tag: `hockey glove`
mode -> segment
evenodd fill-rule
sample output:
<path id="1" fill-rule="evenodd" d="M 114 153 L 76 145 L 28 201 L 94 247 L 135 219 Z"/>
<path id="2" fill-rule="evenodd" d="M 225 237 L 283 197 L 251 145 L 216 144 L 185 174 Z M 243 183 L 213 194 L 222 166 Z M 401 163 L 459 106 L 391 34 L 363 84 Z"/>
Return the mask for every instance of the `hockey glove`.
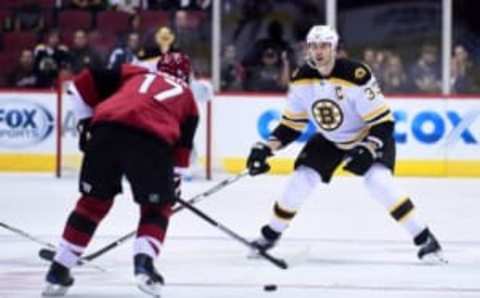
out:
<path id="1" fill-rule="evenodd" d="M 85 151 L 87 144 L 91 137 L 91 126 L 90 126 L 92 118 L 86 118 L 79 120 L 77 124 L 77 130 L 79 134 L 79 148 L 82 152 L 86 152 Z"/>
<path id="2" fill-rule="evenodd" d="M 248 157 L 246 166 L 247 166 L 250 175 L 253 176 L 265 173 L 270 170 L 270 166 L 266 161 L 268 157 L 273 156 L 272 150 L 265 143 L 257 142 L 252 148 Z"/>
<path id="3" fill-rule="evenodd" d="M 358 144 L 351 150 L 347 153 L 347 157 L 344 169 L 354 174 L 359 175 L 364 175 L 372 165 L 377 158 L 380 150 L 383 146 L 383 142 L 376 138 L 370 136 Z"/>

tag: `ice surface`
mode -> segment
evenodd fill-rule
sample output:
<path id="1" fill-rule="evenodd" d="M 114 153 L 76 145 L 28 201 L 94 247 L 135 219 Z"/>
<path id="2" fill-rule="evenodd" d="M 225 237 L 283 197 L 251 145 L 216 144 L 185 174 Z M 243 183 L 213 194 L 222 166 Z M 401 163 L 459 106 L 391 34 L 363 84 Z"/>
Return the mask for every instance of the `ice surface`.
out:
<path id="1" fill-rule="evenodd" d="M 157 264 L 167 281 L 163 298 L 227 298 L 286 297 L 291 298 L 320 297 L 336 298 L 379 297 L 385 298 L 480 297 L 480 179 L 451 179 L 399 178 L 400 185 L 408 191 L 417 207 L 419 216 L 426 221 L 441 241 L 450 264 L 445 266 L 427 266 L 419 263 L 415 256 L 416 250 L 407 234 L 392 221 L 382 207 L 368 197 L 359 178 L 337 177 L 329 187 L 319 187 L 303 207 L 273 254 L 287 259 L 292 267 L 285 272 L 264 261 L 246 259 L 246 248 L 185 210 L 173 216 L 165 247 Z M 35 236 L 52 243 L 57 243 L 67 216 L 78 196 L 75 178 L 57 180 L 49 175 L 28 174 L 0 175 L 1 196 L 0 201 L 0 221 L 24 230 Z M 269 219 L 273 201 L 282 191 L 286 180 L 285 176 L 261 176 L 256 178 L 247 177 L 198 203 L 199 207 L 220 222 L 247 238 L 256 237 L 260 226 Z M 40 245 L 0 228 L 0 298 L 20 298 L 39 297 L 47 264 L 36 256 Z M 130 241 L 97 259 L 94 263 L 107 269 L 106 273 L 89 266 L 75 269 L 76 283 L 66 297 L 147 297 L 133 286 Z M 138 212 L 126 187 L 125 194 L 118 197 L 114 208 L 99 228 L 89 251 L 94 250 L 134 229 L 138 219 Z M 221 176 L 211 182 L 194 181 L 185 184 L 183 197 L 188 198 L 207 189 L 226 176 Z M 277 284 L 279 290 L 271 292 L 262 291 L 265 284 Z"/>

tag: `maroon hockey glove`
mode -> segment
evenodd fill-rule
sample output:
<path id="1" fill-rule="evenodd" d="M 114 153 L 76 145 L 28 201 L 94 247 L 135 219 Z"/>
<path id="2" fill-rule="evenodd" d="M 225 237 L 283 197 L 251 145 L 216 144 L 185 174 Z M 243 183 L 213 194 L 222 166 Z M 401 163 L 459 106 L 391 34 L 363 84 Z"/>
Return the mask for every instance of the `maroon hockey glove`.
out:
<path id="1" fill-rule="evenodd" d="M 77 130 L 79 134 L 79 148 L 82 152 L 86 152 L 85 151 L 87 144 L 91 137 L 91 126 L 90 126 L 92 118 L 86 118 L 79 120 L 77 124 Z"/>
<path id="2" fill-rule="evenodd" d="M 250 175 L 253 176 L 265 173 L 270 170 L 270 166 L 266 161 L 268 157 L 273 156 L 272 150 L 265 143 L 257 142 L 252 148 L 248 157 L 246 166 L 247 166 Z"/>

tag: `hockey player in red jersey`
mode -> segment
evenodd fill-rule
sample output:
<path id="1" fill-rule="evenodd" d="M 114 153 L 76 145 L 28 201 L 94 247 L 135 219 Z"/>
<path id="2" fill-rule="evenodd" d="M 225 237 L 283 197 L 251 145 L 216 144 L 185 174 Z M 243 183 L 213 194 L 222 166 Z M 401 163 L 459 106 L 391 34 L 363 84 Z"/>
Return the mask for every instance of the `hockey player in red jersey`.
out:
<path id="1" fill-rule="evenodd" d="M 186 55 L 178 53 L 163 56 L 158 63 L 158 72 L 150 72 L 142 67 L 127 65 L 115 70 L 85 70 L 75 78 L 68 91 L 73 101 L 81 132 L 80 147 L 85 153 L 81 169 L 79 184 L 81 196 L 68 219 L 54 259 L 46 276 L 47 285 L 42 296 L 62 296 L 74 282 L 70 270 L 77 262 L 89 243 L 98 225 L 111 208 L 115 196 L 122 191 L 121 180 L 124 175 L 130 183 L 135 202 L 139 204 L 140 218 L 134 245 L 134 270 L 137 286 L 146 293 L 158 298 L 163 281 L 162 276 L 155 269 L 154 262 L 160 251 L 167 230 L 172 205 L 179 194 L 180 186 L 179 177 L 174 174 L 174 167 L 187 167 L 198 120 L 198 111 L 188 84 L 191 70 L 190 60 Z"/>

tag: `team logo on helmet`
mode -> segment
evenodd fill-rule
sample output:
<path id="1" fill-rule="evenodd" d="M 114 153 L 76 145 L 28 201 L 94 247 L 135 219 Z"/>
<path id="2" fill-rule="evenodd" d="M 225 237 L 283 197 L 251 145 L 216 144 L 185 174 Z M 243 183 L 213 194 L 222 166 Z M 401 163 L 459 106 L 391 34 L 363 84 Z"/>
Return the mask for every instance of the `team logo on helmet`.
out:
<path id="1" fill-rule="evenodd" d="M 170 52 L 172 53 L 167 53 L 160 56 L 158 61 L 157 66 L 158 71 L 164 72 L 181 79 L 186 82 L 189 82 L 190 78 L 191 68 L 191 64 L 190 60 L 188 56 L 182 53 L 176 52 Z"/>

